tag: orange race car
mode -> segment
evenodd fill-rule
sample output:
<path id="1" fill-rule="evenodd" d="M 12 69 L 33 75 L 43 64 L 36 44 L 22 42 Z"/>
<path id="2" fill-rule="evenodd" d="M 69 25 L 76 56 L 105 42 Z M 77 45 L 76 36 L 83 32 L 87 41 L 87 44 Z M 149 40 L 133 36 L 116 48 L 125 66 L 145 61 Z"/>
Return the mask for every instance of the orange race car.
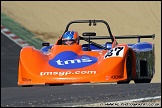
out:
<path id="1" fill-rule="evenodd" d="M 27 46 L 22 48 L 20 52 L 19 64 L 18 71 L 18 85 L 21 86 L 44 85 L 48 84 L 51 85 L 59 85 L 77 83 L 99 83 L 104 82 L 110 83 L 115 82 L 118 84 L 129 83 L 132 79 L 136 83 L 150 83 L 154 75 L 155 71 L 155 61 L 154 48 L 154 44 L 149 42 L 140 42 L 140 38 L 150 38 L 154 39 L 155 34 L 149 35 L 140 35 L 118 36 L 113 36 L 108 23 L 103 20 L 75 20 L 68 23 L 64 33 L 67 32 L 72 24 L 88 24 L 88 27 L 95 26 L 99 25 L 96 23 L 101 23 L 105 25 L 108 34 L 107 36 L 101 35 L 96 36 L 96 32 L 83 32 L 81 37 L 79 36 L 80 41 L 84 41 L 87 42 L 83 44 L 69 45 L 62 45 L 62 35 L 55 44 L 46 43 L 42 43 L 42 47 L 40 50 L 35 48 L 32 46 Z M 133 44 L 119 44 L 116 39 L 131 39 L 136 38 L 139 40 Z M 100 44 L 94 41 L 97 40 L 107 40 L 106 43 Z"/>

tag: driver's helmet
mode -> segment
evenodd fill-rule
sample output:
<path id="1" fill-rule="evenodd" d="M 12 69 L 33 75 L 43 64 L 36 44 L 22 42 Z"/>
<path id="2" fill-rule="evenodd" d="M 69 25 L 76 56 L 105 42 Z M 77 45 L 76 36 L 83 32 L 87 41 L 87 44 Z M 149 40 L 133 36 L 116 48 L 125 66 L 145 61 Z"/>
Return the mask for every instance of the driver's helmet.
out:
<path id="1" fill-rule="evenodd" d="M 77 31 L 68 31 L 64 33 L 62 37 L 62 44 L 65 45 L 72 45 L 77 44 L 75 45 L 79 44 L 79 36 Z"/>

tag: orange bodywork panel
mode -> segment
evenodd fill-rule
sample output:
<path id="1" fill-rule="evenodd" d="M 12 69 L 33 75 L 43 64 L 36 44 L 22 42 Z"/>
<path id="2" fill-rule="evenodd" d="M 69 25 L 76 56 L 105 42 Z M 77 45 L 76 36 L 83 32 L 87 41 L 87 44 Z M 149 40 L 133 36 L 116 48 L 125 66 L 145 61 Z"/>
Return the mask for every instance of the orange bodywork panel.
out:
<path id="1" fill-rule="evenodd" d="M 23 85 L 54 84 L 58 84 L 81 83 L 88 82 L 92 83 L 99 82 L 114 82 L 123 81 L 127 79 L 126 60 L 125 58 L 128 50 L 129 49 L 127 45 L 122 45 L 120 46 L 124 48 L 120 51 L 120 53 L 117 57 L 115 54 L 111 54 L 111 51 L 106 50 L 84 51 L 82 50 L 82 46 L 80 45 L 75 45 L 71 46 L 65 45 L 53 45 L 50 51 L 46 54 L 35 48 L 31 46 L 24 47 L 20 52 L 19 64 L 18 73 L 18 85 Z M 135 75 L 135 71 L 133 71 L 133 75 Z"/>

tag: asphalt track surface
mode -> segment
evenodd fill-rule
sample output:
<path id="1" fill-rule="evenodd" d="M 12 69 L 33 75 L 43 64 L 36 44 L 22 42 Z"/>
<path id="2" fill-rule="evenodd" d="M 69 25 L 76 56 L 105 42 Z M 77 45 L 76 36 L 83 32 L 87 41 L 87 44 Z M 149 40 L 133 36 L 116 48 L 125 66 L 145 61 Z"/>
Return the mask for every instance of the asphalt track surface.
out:
<path id="1" fill-rule="evenodd" d="M 46 85 L 44 86 L 38 85 L 40 86 L 26 87 L 19 87 L 18 88 L 17 83 L 18 61 L 19 55 L 21 49 L 22 48 L 10 40 L 5 36 L 1 34 L 1 107 L 56 107 L 69 106 L 80 105 L 98 103 L 105 102 L 120 101 L 134 99 L 145 98 L 150 97 L 161 96 L 161 83 L 138 84 L 120 84 L 122 85 L 116 84 L 90 84 L 72 85 L 68 84 L 63 86 L 50 86 Z"/>
<path id="2" fill-rule="evenodd" d="M 13 42 L 7 37 L 2 34 L 1 35 L 1 87 L 16 87 L 17 85 L 17 81 L 18 63 L 19 54 L 21 49 L 22 48 Z"/>

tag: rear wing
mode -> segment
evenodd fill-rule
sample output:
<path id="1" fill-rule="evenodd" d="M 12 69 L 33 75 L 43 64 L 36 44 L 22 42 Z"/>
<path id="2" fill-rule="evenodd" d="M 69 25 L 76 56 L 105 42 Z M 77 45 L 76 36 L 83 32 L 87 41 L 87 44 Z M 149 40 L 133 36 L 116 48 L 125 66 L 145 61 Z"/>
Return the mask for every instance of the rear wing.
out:
<path id="1" fill-rule="evenodd" d="M 116 40 L 117 39 L 127 39 L 138 38 L 138 42 L 140 42 L 140 39 L 143 38 L 150 38 L 154 39 L 155 38 L 155 34 L 151 34 L 153 35 L 132 35 L 118 36 L 114 36 Z M 111 39 L 111 37 L 109 36 L 93 36 L 89 38 L 91 39 L 89 40 L 93 40 L 106 39 Z M 82 40 L 89 39 L 88 37 L 84 37 L 80 36 L 80 40 Z"/>

